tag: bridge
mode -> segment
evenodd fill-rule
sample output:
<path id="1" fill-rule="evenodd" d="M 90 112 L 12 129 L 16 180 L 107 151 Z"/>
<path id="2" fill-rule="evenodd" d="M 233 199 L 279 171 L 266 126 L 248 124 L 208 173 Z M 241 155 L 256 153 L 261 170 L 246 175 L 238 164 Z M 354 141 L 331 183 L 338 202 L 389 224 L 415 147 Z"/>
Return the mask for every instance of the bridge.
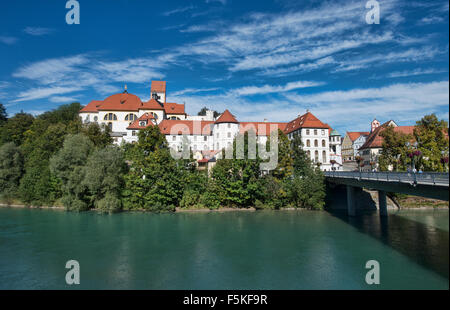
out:
<path id="1" fill-rule="evenodd" d="M 346 186 L 347 194 L 347 207 L 349 216 L 355 216 L 356 212 L 354 192 L 356 187 L 378 190 L 380 216 L 387 216 L 386 192 L 394 192 L 442 200 L 449 201 L 449 173 L 420 173 L 398 172 L 347 172 L 327 171 L 325 173 L 326 181 L 332 183 Z"/>

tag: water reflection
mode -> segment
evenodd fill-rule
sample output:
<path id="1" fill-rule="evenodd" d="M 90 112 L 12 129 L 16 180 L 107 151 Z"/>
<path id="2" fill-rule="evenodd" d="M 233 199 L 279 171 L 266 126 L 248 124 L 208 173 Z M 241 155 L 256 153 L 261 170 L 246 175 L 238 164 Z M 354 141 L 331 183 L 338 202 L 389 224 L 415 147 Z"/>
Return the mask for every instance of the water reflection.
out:
<path id="1" fill-rule="evenodd" d="M 351 225 L 360 231 L 382 242 L 410 259 L 426 268 L 435 272 L 444 277 L 449 278 L 449 235 L 448 231 L 435 227 L 401 216 L 401 213 L 390 213 L 388 217 L 380 217 L 377 212 L 366 212 L 356 217 L 350 217 L 344 212 L 331 212 L 332 215 Z M 434 217 L 428 213 L 423 216 Z M 429 220 L 424 221 L 429 223 Z"/>

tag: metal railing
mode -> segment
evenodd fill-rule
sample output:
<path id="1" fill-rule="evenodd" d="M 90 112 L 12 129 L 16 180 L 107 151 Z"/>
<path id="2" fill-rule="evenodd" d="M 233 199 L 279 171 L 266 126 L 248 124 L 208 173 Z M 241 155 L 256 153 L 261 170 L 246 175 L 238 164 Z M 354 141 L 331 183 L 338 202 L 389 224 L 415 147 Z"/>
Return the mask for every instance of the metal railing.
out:
<path id="1" fill-rule="evenodd" d="M 400 172 L 366 172 L 362 171 L 360 172 L 330 171 L 323 172 L 326 177 L 339 178 L 349 178 L 361 180 L 381 181 L 388 182 L 397 182 L 415 184 L 421 184 L 445 186 L 449 186 L 449 173 L 442 173 L 426 172 L 422 173 Z"/>

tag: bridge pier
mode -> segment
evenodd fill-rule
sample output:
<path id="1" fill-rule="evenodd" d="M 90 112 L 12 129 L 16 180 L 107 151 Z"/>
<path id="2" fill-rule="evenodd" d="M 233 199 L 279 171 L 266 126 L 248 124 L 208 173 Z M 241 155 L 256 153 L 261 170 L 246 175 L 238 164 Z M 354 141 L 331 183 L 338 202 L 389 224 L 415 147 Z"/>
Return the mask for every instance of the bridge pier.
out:
<path id="1" fill-rule="evenodd" d="M 386 192 L 379 189 L 378 194 L 379 210 L 380 216 L 387 216 L 388 214 L 387 209 L 387 205 Z"/>
<path id="2" fill-rule="evenodd" d="M 346 185 L 347 197 L 347 203 L 348 215 L 351 216 L 356 216 L 356 212 L 355 195 L 355 187 L 348 185 Z"/>

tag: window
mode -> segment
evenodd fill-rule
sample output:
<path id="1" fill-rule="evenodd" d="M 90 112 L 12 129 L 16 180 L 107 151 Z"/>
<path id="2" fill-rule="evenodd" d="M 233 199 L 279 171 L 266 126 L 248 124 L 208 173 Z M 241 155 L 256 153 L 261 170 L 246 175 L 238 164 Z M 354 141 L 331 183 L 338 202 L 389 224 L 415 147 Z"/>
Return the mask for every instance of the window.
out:
<path id="1" fill-rule="evenodd" d="M 168 119 L 173 120 L 180 120 L 180 118 L 175 116 L 172 116 Z"/>
<path id="2" fill-rule="evenodd" d="M 306 135 L 309 135 L 310 134 L 310 130 L 308 128 L 306 131 Z"/>
<path id="3" fill-rule="evenodd" d="M 322 140 L 322 147 L 326 147 L 326 141 L 324 140 Z"/>
<path id="4" fill-rule="evenodd" d="M 314 146 L 317 147 L 318 147 L 318 140 L 316 140 L 318 139 L 314 140 Z"/>
<path id="5" fill-rule="evenodd" d="M 207 141 L 207 136 L 204 136 L 204 141 Z"/>
<path id="6" fill-rule="evenodd" d="M 172 141 L 176 141 L 176 136 L 172 136 Z"/>
<path id="7" fill-rule="evenodd" d="M 112 124 L 110 121 L 108 124 L 109 129 L 112 131 Z"/>
<path id="8" fill-rule="evenodd" d="M 131 113 L 125 116 L 125 121 L 134 121 L 138 118 L 137 117 L 135 114 Z"/>
<path id="9" fill-rule="evenodd" d="M 147 122 L 143 120 L 139 122 L 139 126 L 144 127 L 147 125 Z"/>
<path id="10" fill-rule="evenodd" d="M 309 147 L 310 147 L 310 140 L 308 140 L 310 139 L 306 140 L 306 146 Z"/>
<path id="11" fill-rule="evenodd" d="M 231 124 L 229 122 L 227 125 L 228 128 L 231 128 Z"/>
<path id="12" fill-rule="evenodd" d="M 156 113 L 152 112 L 149 113 L 156 119 L 158 119 L 158 115 Z"/>
<path id="13" fill-rule="evenodd" d="M 228 139 L 229 138 L 231 138 L 231 133 L 229 131 L 227 134 Z"/>
<path id="14" fill-rule="evenodd" d="M 132 136 L 136 136 L 136 131 L 133 130 L 132 132 Z"/>
<path id="15" fill-rule="evenodd" d="M 314 129 L 314 135 L 317 135 L 318 134 L 317 129 Z"/>
<path id="16" fill-rule="evenodd" d="M 94 121 L 97 122 L 98 120 L 98 116 L 94 116 Z"/>
<path id="17" fill-rule="evenodd" d="M 311 158 L 311 152 L 309 149 L 307 152 L 308 157 Z"/>
<path id="18" fill-rule="evenodd" d="M 109 121 L 113 120 L 115 121 L 117 120 L 117 116 L 116 115 L 112 113 L 109 113 L 104 116 L 104 120 L 111 120 Z"/>
<path id="19" fill-rule="evenodd" d="M 318 162 L 319 160 L 319 154 L 317 150 L 315 152 L 315 161 Z"/>
<path id="20" fill-rule="evenodd" d="M 328 162 L 327 161 L 326 151 L 323 151 L 322 154 L 322 162 L 324 163 Z"/>

